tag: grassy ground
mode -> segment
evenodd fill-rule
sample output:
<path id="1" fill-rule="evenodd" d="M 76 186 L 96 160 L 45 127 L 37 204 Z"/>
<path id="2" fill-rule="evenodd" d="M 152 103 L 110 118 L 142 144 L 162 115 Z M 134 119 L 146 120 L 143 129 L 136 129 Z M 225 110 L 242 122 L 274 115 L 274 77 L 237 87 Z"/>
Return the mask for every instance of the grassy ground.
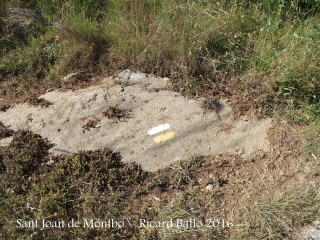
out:
<path id="1" fill-rule="evenodd" d="M 4 28 L 0 44 L 2 56 L 0 67 L 2 79 L 12 78 L 19 82 L 12 88 L 20 88 L 33 82 L 46 84 L 57 81 L 67 74 L 80 71 L 89 74 L 111 73 L 128 67 L 160 75 L 170 76 L 177 83 L 177 88 L 189 95 L 207 94 L 212 84 L 227 79 L 226 84 L 232 84 L 231 78 L 235 76 L 257 75 L 256 78 L 263 76 L 268 80 L 262 83 L 272 89 L 277 106 L 284 102 L 290 109 L 295 109 L 291 117 L 303 121 L 315 120 L 312 118 L 319 113 L 319 83 L 317 79 L 319 75 L 319 44 L 320 38 L 319 5 L 318 0 L 247 2 L 218 1 L 214 3 L 203 1 L 107 1 L 54 1 L 3 1 L 4 9 L 13 6 L 30 7 L 42 13 L 46 20 L 41 29 L 32 33 L 26 33 L 23 39 L 7 35 Z"/>
<path id="2" fill-rule="evenodd" d="M 317 180 L 316 172 L 308 179 L 298 180 L 304 174 L 301 165 L 304 161 L 298 147 L 302 142 L 288 129 L 283 126 L 276 129 L 275 133 L 293 135 L 281 139 L 286 147 L 271 153 L 257 153 L 246 159 L 237 154 L 229 154 L 207 157 L 194 157 L 154 173 L 145 172 L 136 164 L 122 164 L 120 155 L 107 149 L 96 151 L 80 152 L 71 156 L 51 157 L 47 154 L 50 144 L 39 136 L 27 131 L 14 132 L 12 143 L 7 147 L 2 147 L 0 167 L 2 180 L 0 185 L 1 201 L 0 215 L 1 229 L 1 239 L 95 239 L 170 239 L 289 239 L 296 229 L 319 219 L 318 189 L 309 180 Z M 140 219 L 169 222 L 172 218 L 172 225 L 156 228 L 140 226 Z M 43 219 L 50 222 L 59 221 L 58 228 L 42 227 Z M 38 219 L 38 227 L 26 225 L 26 221 Z M 66 226 L 72 220 L 80 222 L 80 227 Z M 193 224 L 193 218 L 197 223 L 202 222 L 202 226 Z M 114 219 L 115 223 L 108 223 L 109 219 Z M 105 225 L 101 227 L 101 221 L 105 221 Z M 88 223 L 92 219 L 95 225 Z M 62 228 L 61 221 L 65 224 Z"/>
<path id="3" fill-rule="evenodd" d="M 303 156 L 313 161 L 313 177 L 319 176 L 320 140 L 320 2 L 316 0 L 213 1 L 127 0 L 71 0 L 67 1 L 31 0 L 5 0 L 0 2 L 0 73 L 2 97 L 13 103 L 12 96 L 30 97 L 49 87 L 64 85 L 63 76 L 76 72 L 77 84 L 89 81 L 93 77 L 116 72 L 128 68 L 170 77 L 176 89 L 189 97 L 210 96 L 228 97 L 239 115 L 251 113 L 285 119 L 303 129 Z M 43 232 L 32 233 L 9 228 L 7 224 L 15 218 L 43 218 L 52 217 L 65 220 L 82 217 L 103 218 L 105 213 L 115 218 L 138 219 L 144 216 L 148 218 L 166 219 L 171 216 L 206 218 L 213 215 L 223 219 L 223 213 L 217 211 L 221 205 L 218 189 L 210 195 L 199 188 L 187 165 L 175 173 L 182 182 L 172 179 L 161 179 L 161 172 L 156 175 L 143 172 L 136 166 L 121 165 L 118 158 L 109 151 L 100 151 L 93 153 L 83 153 L 57 160 L 57 164 L 52 167 L 40 163 L 49 161 L 43 149 L 49 148 L 38 137 L 28 133 L 18 133 L 11 149 L 2 149 L 3 169 L 4 173 L 1 187 L 2 201 L 0 226 L 3 238 L 12 239 L 22 238 L 41 239 Z M 318 194 L 314 188 L 302 184 L 285 190 L 269 183 L 274 195 L 263 189 L 264 193 L 253 202 L 254 190 L 249 186 L 245 189 L 250 193 L 240 219 L 246 221 L 236 234 L 229 229 L 217 228 L 194 231 L 175 229 L 168 231 L 147 229 L 143 230 L 132 227 L 116 231 L 106 230 L 98 233 L 95 229 L 74 229 L 55 231 L 62 238 L 68 239 L 93 237 L 151 239 L 222 238 L 263 239 L 282 239 L 292 233 L 292 229 L 319 219 Z M 12 7 L 32 8 L 42 14 L 43 20 L 35 28 L 18 35 L 12 33 L 6 26 L 6 10 Z M 167 199 L 159 202 L 153 198 L 160 190 Z M 210 205 L 208 213 L 201 212 L 198 206 Z M 134 199 L 148 202 L 139 209 Z M 122 190 L 123 186 L 133 190 L 131 195 Z M 26 210 L 22 207 L 27 201 L 32 208 Z M 13 134 L 1 127 L 2 135 Z M 262 106 L 264 112 L 255 111 Z M 102 167 L 95 169 L 91 163 Z M 43 234 L 51 235 L 49 230 Z M 128 180 L 122 175 L 127 174 Z M 23 175 L 23 179 L 16 177 Z"/>

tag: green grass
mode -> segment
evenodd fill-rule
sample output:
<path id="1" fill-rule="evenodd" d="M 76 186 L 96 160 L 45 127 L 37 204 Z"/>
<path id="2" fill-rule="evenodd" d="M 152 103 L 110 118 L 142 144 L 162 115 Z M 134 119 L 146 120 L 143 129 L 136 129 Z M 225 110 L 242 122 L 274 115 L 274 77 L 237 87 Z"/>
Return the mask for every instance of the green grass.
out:
<path id="1" fill-rule="evenodd" d="M 47 79 L 56 80 L 69 73 L 75 68 L 80 68 L 87 72 L 99 74 L 106 71 L 110 73 L 126 68 L 132 68 L 150 73 L 168 76 L 190 83 L 191 79 L 195 79 L 197 85 L 203 79 L 208 82 L 216 82 L 223 78 L 244 75 L 253 69 L 269 75 L 272 81 L 276 83 L 275 94 L 279 98 L 279 102 L 284 99 L 294 108 L 307 104 L 311 113 L 318 112 L 319 87 L 315 81 L 319 75 L 317 60 L 319 56 L 319 8 L 320 4 L 317 0 L 309 1 L 264 1 L 259 3 L 243 1 L 219 1 L 212 3 L 205 1 L 172 1 L 164 0 L 122 1 L 116 0 L 108 1 L 84 1 L 76 0 L 51 2 L 46 0 L 30 1 L 5 1 L 4 5 L 30 7 L 42 12 L 48 22 L 47 33 L 61 37 L 61 50 L 53 57 L 60 60 L 52 62 L 49 55 L 44 58 L 40 53 L 30 57 L 27 52 L 32 52 L 37 48 L 32 37 L 26 45 L 16 47 L 15 54 L 25 56 L 28 65 L 37 65 L 45 71 L 39 74 L 39 68 L 27 69 L 24 64 L 12 67 L 12 63 L 20 62 L 18 57 L 13 57 L 1 67 L 2 72 L 22 75 L 28 71 L 30 79 Z M 198 90 L 189 92 L 197 95 L 206 91 Z M 50 44 L 42 43 L 41 47 L 51 48 Z M 300 94 L 296 94 L 298 88 Z"/>
<path id="2" fill-rule="evenodd" d="M 40 81 L 46 78 L 50 73 L 51 69 L 59 59 L 60 49 L 60 45 L 49 41 L 51 36 L 52 38 L 52 33 L 48 32 L 47 35 L 40 38 L 32 38 L 27 46 L 23 45 L 17 46 L 16 49 L 5 55 L 2 60 L 0 64 L 0 71 L 4 74 L 11 74 L 18 77 L 22 79 L 37 81 Z"/>
<path id="3" fill-rule="evenodd" d="M 274 94 L 279 103 L 284 102 L 292 109 L 307 109 L 298 114 L 297 120 L 306 121 L 319 115 L 319 85 L 317 79 L 319 75 L 319 21 L 319 0 L 279 1 L 264 1 L 257 3 L 253 1 L 219 1 L 212 3 L 205 1 L 173 1 L 163 0 L 123 1 L 117 0 L 107 1 L 84 1 L 76 0 L 51 2 L 46 0 L 36 1 L 6 1 L 2 3 L 5 7 L 19 6 L 33 8 L 42 13 L 48 23 L 44 29 L 45 33 L 35 39 L 31 36 L 26 44 L 21 45 L 18 40 L 14 46 L 6 47 L 9 43 L 4 36 L 0 41 L 4 54 L 0 70 L 5 76 L 12 75 L 33 81 L 40 79 L 57 81 L 77 68 L 84 72 L 99 74 L 106 72 L 111 74 L 121 69 L 130 68 L 178 79 L 183 88 L 189 88 L 188 92 L 194 95 L 206 93 L 207 85 L 202 82 L 214 83 L 226 78 L 244 75 L 249 71 L 256 70 L 258 74 L 268 75 L 271 83 L 275 83 Z M 53 43 L 48 40 L 56 36 L 61 40 Z M 50 52 L 44 54 L 43 49 Z"/>
<path id="4" fill-rule="evenodd" d="M 259 42 L 256 42 L 255 54 L 253 60 L 253 67 L 262 73 L 269 74 L 272 81 L 276 83 L 274 90 L 279 101 L 285 101 L 289 108 L 295 110 L 300 110 L 305 109 L 302 112 L 294 111 L 294 118 L 303 121 L 314 120 L 314 117 L 319 116 L 319 99 L 320 95 L 318 79 L 320 67 L 318 60 L 320 56 L 319 41 L 319 32 L 318 28 L 319 22 L 319 18 L 313 18 L 306 19 L 303 23 L 295 24 L 291 22 L 285 22 L 281 25 L 277 25 L 277 22 L 270 20 L 270 24 L 266 24 L 260 31 L 260 37 Z"/>

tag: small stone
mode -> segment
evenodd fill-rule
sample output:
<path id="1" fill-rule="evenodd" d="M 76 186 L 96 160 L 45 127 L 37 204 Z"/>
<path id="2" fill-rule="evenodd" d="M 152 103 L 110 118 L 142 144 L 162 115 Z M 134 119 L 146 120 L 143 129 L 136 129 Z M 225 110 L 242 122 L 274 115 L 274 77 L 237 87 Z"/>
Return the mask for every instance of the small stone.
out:
<path id="1" fill-rule="evenodd" d="M 71 78 L 76 76 L 80 73 L 78 72 L 74 72 L 76 73 L 71 73 L 64 77 L 63 80 L 64 82 L 68 82 Z"/>
<path id="2" fill-rule="evenodd" d="M 160 201 L 160 198 L 159 198 L 155 196 L 154 195 L 154 199 L 157 201 Z"/>
<path id="3" fill-rule="evenodd" d="M 206 187 L 206 191 L 212 191 L 213 189 L 213 184 L 208 184 Z"/>

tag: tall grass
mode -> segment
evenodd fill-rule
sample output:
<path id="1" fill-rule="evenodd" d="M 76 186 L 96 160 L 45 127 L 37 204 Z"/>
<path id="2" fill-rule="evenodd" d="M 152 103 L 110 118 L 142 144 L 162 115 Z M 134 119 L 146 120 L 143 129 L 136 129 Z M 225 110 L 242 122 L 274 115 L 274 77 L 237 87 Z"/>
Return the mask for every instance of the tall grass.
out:
<path id="1" fill-rule="evenodd" d="M 281 45 L 288 45 L 286 35 L 292 34 L 291 26 L 302 13 L 306 16 L 314 15 L 319 5 L 318 0 L 308 1 L 294 1 L 272 0 L 259 2 L 251 1 L 178 1 L 160 0 L 122 1 L 118 0 L 102 1 L 86 1 L 80 0 L 58 1 L 38 0 L 36 1 L 7 1 L 8 6 L 32 7 L 41 12 L 53 26 L 63 26 L 56 29 L 57 34 L 63 34 L 64 39 L 71 45 L 79 44 L 79 48 L 83 50 L 83 44 L 87 45 L 88 52 L 92 48 L 92 54 L 87 54 L 90 62 L 92 57 L 97 61 L 96 65 L 109 65 L 104 68 L 113 71 L 129 67 L 162 75 L 185 78 L 193 77 L 198 78 L 205 78 L 212 82 L 222 77 L 241 74 L 250 68 L 270 69 L 272 59 L 275 48 L 281 49 Z M 100 63 L 99 56 L 101 52 L 104 57 Z M 293 48 L 289 48 L 287 52 L 292 53 Z M 70 55 L 63 51 L 64 56 Z M 292 17 L 287 17 L 290 12 Z M 68 43 L 64 48 L 68 49 Z M 301 27 L 299 22 L 296 25 Z"/>
<path id="2" fill-rule="evenodd" d="M 280 100 L 285 100 L 290 107 L 297 109 L 307 108 L 305 112 L 297 117 L 305 121 L 311 120 L 314 115 L 319 115 L 319 107 L 320 91 L 318 78 L 320 71 L 319 59 L 320 55 L 319 40 L 319 32 L 318 28 L 319 22 L 319 18 L 310 18 L 302 23 L 296 24 L 289 21 L 280 23 L 270 18 L 260 30 L 259 38 L 255 40 L 255 53 L 252 58 L 253 62 L 253 67 L 262 72 L 271 76 L 272 80 L 276 82 L 276 91 Z"/>
<path id="3" fill-rule="evenodd" d="M 245 68 L 247 50 L 244 46 L 246 35 L 255 30 L 253 17 L 248 14 L 249 10 L 233 5 L 224 7 L 218 3 L 211 4 L 188 1 L 175 2 L 171 1 L 118 1 L 114 0 L 108 13 L 107 28 L 114 41 L 111 51 L 120 59 L 127 59 L 127 64 L 135 66 L 149 72 L 155 72 L 166 75 L 174 74 L 188 76 L 202 75 L 214 77 L 220 71 L 225 70 L 234 71 L 241 70 Z"/>

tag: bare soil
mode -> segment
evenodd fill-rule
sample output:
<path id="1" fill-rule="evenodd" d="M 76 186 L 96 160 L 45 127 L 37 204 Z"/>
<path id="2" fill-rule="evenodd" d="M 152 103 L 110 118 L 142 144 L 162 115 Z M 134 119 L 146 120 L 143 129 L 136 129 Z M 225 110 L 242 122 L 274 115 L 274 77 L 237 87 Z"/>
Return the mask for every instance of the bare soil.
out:
<path id="1" fill-rule="evenodd" d="M 32 101 L 38 103 L 40 102 L 53 103 L 45 108 L 23 104 L 19 104 L 0 114 L 0 121 L 11 126 L 13 130 L 28 129 L 49 139 L 55 146 L 51 150 L 54 154 L 69 153 L 75 153 L 81 150 L 93 150 L 109 148 L 121 153 L 124 162 L 138 162 L 144 169 L 154 171 L 176 161 L 199 155 L 203 156 L 221 153 L 242 151 L 244 155 L 249 155 L 253 152 L 259 150 L 269 151 L 270 145 L 267 138 L 268 129 L 272 126 L 272 121 L 269 117 L 264 119 L 246 118 L 235 120 L 234 112 L 223 99 L 213 99 L 209 97 L 204 101 L 186 98 L 179 93 L 170 90 L 170 85 L 168 79 L 140 73 L 126 71 L 119 74 L 115 79 L 105 78 L 100 84 L 77 90 L 67 91 L 50 91 L 39 97 L 43 100 Z M 170 124 L 170 129 L 165 132 L 152 136 L 147 135 L 148 130 L 161 124 Z M 161 137 L 164 133 L 169 133 L 173 138 L 158 142 L 157 137 Z M 95 128 L 94 119 L 100 119 L 99 126 Z M 207 105 L 206 110 L 201 108 L 201 104 Z M 82 131 L 84 125 L 86 130 L 90 129 L 90 131 Z"/>

